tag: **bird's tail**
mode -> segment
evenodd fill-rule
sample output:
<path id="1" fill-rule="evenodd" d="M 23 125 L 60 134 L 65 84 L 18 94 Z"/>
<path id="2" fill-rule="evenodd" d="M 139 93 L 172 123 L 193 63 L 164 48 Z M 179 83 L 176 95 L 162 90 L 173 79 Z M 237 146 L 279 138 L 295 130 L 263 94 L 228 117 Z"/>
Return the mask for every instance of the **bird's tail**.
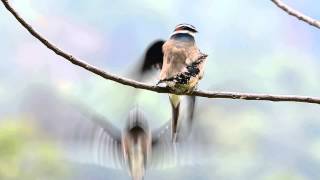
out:
<path id="1" fill-rule="evenodd" d="M 172 109 L 172 141 L 175 142 L 177 141 L 178 126 L 178 122 L 180 109 L 180 97 L 179 95 L 171 94 L 170 93 L 169 97 Z"/>

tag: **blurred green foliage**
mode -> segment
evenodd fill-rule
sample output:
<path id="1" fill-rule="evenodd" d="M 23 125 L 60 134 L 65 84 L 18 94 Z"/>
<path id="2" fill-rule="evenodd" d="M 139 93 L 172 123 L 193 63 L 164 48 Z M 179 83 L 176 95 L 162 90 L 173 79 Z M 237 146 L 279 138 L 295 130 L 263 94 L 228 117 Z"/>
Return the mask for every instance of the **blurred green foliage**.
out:
<path id="1" fill-rule="evenodd" d="M 8 120 L 4 120 L 0 122 L 0 180 L 21 180 L 48 179 L 63 179 L 67 177 L 68 173 L 67 167 L 61 159 L 61 153 L 58 148 L 48 140 L 44 141 L 42 137 L 38 133 L 35 128 L 25 122 L 12 119 Z"/>

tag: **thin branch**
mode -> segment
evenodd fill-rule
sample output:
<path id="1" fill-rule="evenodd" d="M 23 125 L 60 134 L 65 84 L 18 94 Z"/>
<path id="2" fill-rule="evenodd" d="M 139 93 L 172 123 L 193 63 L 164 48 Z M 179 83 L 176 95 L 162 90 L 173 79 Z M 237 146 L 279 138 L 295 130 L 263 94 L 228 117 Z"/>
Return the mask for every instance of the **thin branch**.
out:
<path id="1" fill-rule="evenodd" d="M 156 92 L 159 93 L 171 93 L 178 94 L 180 93 L 173 92 L 166 88 L 160 87 L 154 85 L 150 85 L 132 80 L 115 75 L 104 71 L 81 60 L 80 60 L 56 47 L 32 28 L 10 5 L 7 0 L 1 0 L 4 5 L 9 12 L 16 18 L 21 25 L 25 28 L 36 38 L 40 41 L 48 48 L 58 55 L 64 58 L 70 62 L 106 79 L 114 81 L 124 85 Z M 307 103 L 320 104 L 320 98 L 314 97 L 297 96 L 289 95 L 279 95 L 259 94 L 255 94 L 232 92 L 217 92 L 197 90 L 190 93 L 183 93 L 179 95 L 188 95 L 205 97 L 210 98 L 240 99 L 243 100 L 255 100 L 278 101 L 302 102 Z"/>
<path id="2" fill-rule="evenodd" d="M 284 3 L 280 0 L 271 0 L 274 4 L 286 12 L 290 15 L 295 17 L 315 27 L 320 29 L 320 21 L 314 19 L 292 8 Z"/>

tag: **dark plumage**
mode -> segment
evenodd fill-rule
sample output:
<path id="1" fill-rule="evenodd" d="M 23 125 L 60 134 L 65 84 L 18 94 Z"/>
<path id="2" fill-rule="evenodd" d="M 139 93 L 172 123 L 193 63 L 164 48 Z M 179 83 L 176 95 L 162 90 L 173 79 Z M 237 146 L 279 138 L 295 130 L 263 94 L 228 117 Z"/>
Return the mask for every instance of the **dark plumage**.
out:
<path id="1" fill-rule="evenodd" d="M 143 73 L 153 68 L 161 69 L 162 68 L 163 58 L 162 45 L 163 47 L 164 41 L 162 40 L 158 40 L 154 42 L 147 48 L 147 49 L 142 66 L 140 72 Z"/>

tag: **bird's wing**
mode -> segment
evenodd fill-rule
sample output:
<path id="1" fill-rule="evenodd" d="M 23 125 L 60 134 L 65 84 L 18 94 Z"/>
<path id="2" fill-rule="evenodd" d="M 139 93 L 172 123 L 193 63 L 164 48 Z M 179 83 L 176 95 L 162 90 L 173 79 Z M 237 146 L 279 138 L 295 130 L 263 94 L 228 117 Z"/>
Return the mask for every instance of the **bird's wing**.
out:
<path id="1" fill-rule="evenodd" d="M 194 120 L 194 116 L 196 101 L 196 97 L 194 96 L 184 96 L 184 99 L 182 100 L 180 118 L 181 120 L 179 126 L 179 133 L 177 138 L 178 141 L 182 141 L 186 139 L 189 136 L 193 126 Z"/>
<path id="2" fill-rule="evenodd" d="M 188 134 L 191 130 L 193 122 L 196 98 L 195 96 L 183 96 L 178 98 L 178 102 L 176 107 L 171 97 L 174 97 L 175 95 L 170 97 L 170 100 L 172 112 L 172 116 L 171 120 L 173 120 L 172 124 L 174 128 L 173 129 L 173 133 L 177 136 L 172 139 L 175 141 L 179 141 L 179 138 L 184 138 L 181 136 L 187 136 Z M 183 122 L 180 121 L 184 120 L 183 121 Z"/>
<path id="3" fill-rule="evenodd" d="M 178 130 L 178 136 L 176 140 L 178 142 L 182 142 L 188 139 L 188 135 L 189 137 L 192 130 L 192 129 L 194 118 L 195 97 L 193 96 L 183 96 L 182 99 L 180 107 Z M 155 142 L 159 140 L 164 137 L 171 136 L 171 132 L 167 132 L 167 131 L 171 131 L 172 125 L 171 120 L 169 120 L 169 121 L 159 128 L 153 131 L 152 134 L 153 138 L 153 142 Z M 171 140 L 172 142 L 172 137 Z"/>
<path id="4" fill-rule="evenodd" d="M 129 77 L 138 81 L 142 81 L 150 80 L 149 77 L 153 78 L 154 74 L 155 75 L 154 71 L 158 71 L 162 68 L 163 62 L 163 54 L 162 47 L 165 42 L 164 40 L 155 40 L 147 47 L 144 53 L 140 59 L 139 57 L 139 59 L 135 65 L 131 65 L 129 69 L 127 71 L 125 76 Z"/>
<path id="5" fill-rule="evenodd" d="M 207 153 L 205 148 L 206 144 L 202 144 L 202 141 L 199 141 L 196 136 L 192 135 L 186 139 L 182 141 L 181 140 L 173 144 L 170 133 L 170 126 L 166 126 L 169 128 L 164 129 L 157 139 L 153 140 L 152 146 L 151 163 L 149 168 L 154 169 L 163 169 L 179 167 L 190 166 L 201 164 L 205 163 L 205 155 Z"/>
<path id="6" fill-rule="evenodd" d="M 163 54 L 162 47 L 165 42 L 166 41 L 160 40 L 156 40 L 158 41 L 154 41 L 147 49 L 143 59 L 141 68 L 140 69 L 140 73 L 143 74 L 153 68 L 161 69 L 162 68 L 163 60 Z"/>
<path id="7" fill-rule="evenodd" d="M 130 66 L 128 70 L 126 70 L 125 76 L 131 79 L 133 79 L 140 82 L 144 82 L 155 83 L 158 81 L 159 71 L 162 67 L 163 61 L 163 57 L 162 46 L 165 42 L 162 40 L 157 40 L 153 42 L 146 48 L 146 49 L 143 55 L 139 58 L 137 62 L 133 63 L 135 64 Z M 133 95 L 128 97 L 130 98 L 126 100 L 126 104 L 131 107 L 137 96 L 141 91 L 138 90 L 140 89 L 134 89 L 136 90 L 129 92 Z"/>
<path id="8" fill-rule="evenodd" d="M 185 111 L 180 118 L 182 118 L 180 122 L 181 123 L 177 140 L 174 144 L 172 141 L 171 134 L 171 122 L 169 121 L 161 127 L 153 132 L 151 165 L 149 167 L 152 169 L 162 169 L 178 167 L 189 166 L 205 163 L 206 161 L 207 150 L 209 151 L 211 145 L 208 142 L 207 131 L 204 131 L 202 127 L 197 123 L 193 123 L 194 115 L 193 109 L 195 101 L 189 96 L 188 102 L 186 107 L 183 107 L 183 111 Z M 192 112 L 189 111 L 191 107 Z"/>
<path id="9" fill-rule="evenodd" d="M 43 134 L 57 143 L 65 153 L 66 159 L 75 162 L 98 165 L 100 166 L 119 169 L 124 167 L 124 162 L 121 145 L 121 133 L 117 128 L 113 126 L 104 118 L 74 104 L 71 104 L 62 98 L 57 96 L 50 90 L 43 88 L 39 88 L 36 90 L 31 90 L 25 98 L 21 105 L 21 110 L 29 115 L 39 127 Z"/>

